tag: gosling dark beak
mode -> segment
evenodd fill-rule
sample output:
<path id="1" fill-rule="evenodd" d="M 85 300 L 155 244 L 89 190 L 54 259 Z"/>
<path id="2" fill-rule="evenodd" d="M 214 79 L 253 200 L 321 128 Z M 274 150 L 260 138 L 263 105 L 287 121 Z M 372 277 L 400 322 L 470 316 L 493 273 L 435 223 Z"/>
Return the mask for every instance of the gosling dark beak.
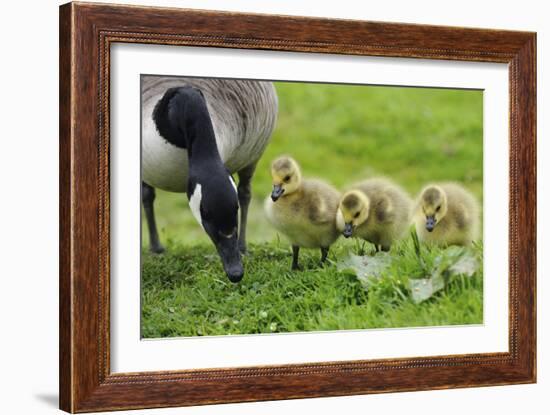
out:
<path id="1" fill-rule="evenodd" d="M 274 202 L 278 200 L 283 194 L 284 193 L 284 189 L 280 186 L 282 185 L 273 185 L 273 189 L 271 194 L 271 198 Z"/>
<path id="2" fill-rule="evenodd" d="M 344 227 L 344 229 L 342 233 L 345 238 L 348 238 L 352 236 L 353 232 L 353 227 L 351 223 L 346 223 Z"/>
<path id="3" fill-rule="evenodd" d="M 431 216 L 427 216 L 426 219 L 426 229 L 428 232 L 432 232 L 436 224 L 436 220 L 434 216 L 433 215 Z"/>

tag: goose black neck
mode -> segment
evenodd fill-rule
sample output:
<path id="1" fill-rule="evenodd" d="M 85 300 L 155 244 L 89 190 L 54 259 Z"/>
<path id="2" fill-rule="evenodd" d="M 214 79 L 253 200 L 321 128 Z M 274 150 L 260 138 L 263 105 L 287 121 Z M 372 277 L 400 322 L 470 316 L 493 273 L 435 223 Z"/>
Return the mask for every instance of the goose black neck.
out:
<path id="1" fill-rule="evenodd" d="M 186 127 L 188 142 L 188 152 L 190 167 L 196 162 L 203 164 L 207 164 L 221 162 L 221 158 L 217 146 L 216 139 L 211 119 L 206 106 L 205 101 L 202 104 L 186 113 L 183 121 Z"/>
<path id="2" fill-rule="evenodd" d="M 177 147 L 187 149 L 190 170 L 198 165 L 203 166 L 223 164 L 218 150 L 212 122 L 204 96 L 200 90 L 189 86 L 168 89 L 156 106 L 153 113 L 153 117 L 159 133 L 169 142 Z"/>

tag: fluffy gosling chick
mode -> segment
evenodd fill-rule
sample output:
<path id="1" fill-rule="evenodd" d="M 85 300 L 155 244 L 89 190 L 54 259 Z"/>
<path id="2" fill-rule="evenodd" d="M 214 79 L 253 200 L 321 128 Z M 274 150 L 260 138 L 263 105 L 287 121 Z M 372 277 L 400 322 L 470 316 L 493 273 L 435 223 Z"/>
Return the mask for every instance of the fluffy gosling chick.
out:
<path id="1" fill-rule="evenodd" d="M 474 196 L 461 186 L 454 183 L 445 183 L 443 184 L 431 184 L 423 189 L 418 199 L 414 220 L 417 233 L 420 240 L 439 245 L 460 245 L 465 246 L 469 245 L 478 238 L 479 228 L 479 206 Z"/>
<path id="2" fill-rule="evenodd" d="M 353 236 L 363 239 L 375 245 L 376 251 L 389 251 L 393 243 L 404 236 L 410 224 L 412 201 L 405 191 L 390 180 L 379 178 L 364 181 L 357 184 L 350 190 L 344 194 L 339 204 L 336 220 L 338 228 L 346 238 Z"/>
<path id="3" fill-rule="evenodd" d="M 335 217 L 340 195 L 338 191 L 323 181 L 303 179 L 298 163 L 293 159 L 287 156 L 282 156 L 273 161 L 271 167 L 273 185 L 272 194 L 265 200 L 264 207 L 267 218 L 274 227 L 291 241 L 293 255 L 292 270 L 299 269 L 298 259 L 300 247 L 307 248 L 321 248 L 321 264 L 326 260 L 330 245 L 338 238 L 339 234 L 335 225 Z"/>

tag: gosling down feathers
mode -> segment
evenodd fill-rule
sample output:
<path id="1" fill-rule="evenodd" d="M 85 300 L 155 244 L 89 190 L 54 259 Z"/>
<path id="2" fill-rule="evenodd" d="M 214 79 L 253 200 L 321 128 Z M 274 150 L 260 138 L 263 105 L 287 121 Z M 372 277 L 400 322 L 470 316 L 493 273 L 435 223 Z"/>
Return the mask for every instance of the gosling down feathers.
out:
<path id="1" fill-rule="evenodd" d="M 270 223 L 280 232 L 288 238 L 292 245 L 293 258 L 292 269 L 299 269 L 298 258 L 300 248 L 321 248 L 321 264 L 325 261 L 331 244 L 338 238 L 339 234 L 335 224 L 335 215 L 337 210 L 340 195 L 338 191 L 323 181 L 310 179 L 303 179 L 298 163 L 290 157 L 284 156 L 274 160 L 271 166 L 271 171 L 273 182 L 273 191 L 264 204 L 265 213 Z"/>
<path id="2" fill-rule="evenodd" d="M 424 188 L 419 196 L 414 218 L 417 234 L 422 241 L 439 245 L 457 245 L 468 246 L 479 237 L 479 206 L 474 196 L 461 186 L 454 183 L 445 183 L 443 184 L 431 184 Z"/>
<path id="3" fill-rule="evenodd" d="M 352 236 L 363 239 L 375 245 L 376 250 L 390 251 L 391 245 L 405 234 L 410 223 L 412 201 L 405 191 L 390 180 L 379 178 L 364 181 L 357 184 L 344 194 L 339 204 L 336 220 L 338 229 L 347 238 Z"/>

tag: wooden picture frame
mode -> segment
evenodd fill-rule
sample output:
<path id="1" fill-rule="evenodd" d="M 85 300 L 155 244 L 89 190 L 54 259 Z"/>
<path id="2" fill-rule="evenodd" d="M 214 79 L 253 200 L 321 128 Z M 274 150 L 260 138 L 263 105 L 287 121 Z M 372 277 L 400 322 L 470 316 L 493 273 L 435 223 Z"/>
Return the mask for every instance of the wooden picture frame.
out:
<path id="1" fill-rule="evenodd" d="M 69 412 L 82 412 L 328 396 L 526 383 L 536 381 L 536 34 L 525 32 L 279 16 L 99 4 L 69 3 L 60 8 L 60 408 Z M 509 237 L 509 352 L 393 359 L 294 364 L 276 366 L 135 373 L 110 373 L 109 300 L 110 296 L 109 139 L 109 94 L 110 46 L 117 42 L 377 56 L 507 63 L 509 67 L 510 142 Z"/>

